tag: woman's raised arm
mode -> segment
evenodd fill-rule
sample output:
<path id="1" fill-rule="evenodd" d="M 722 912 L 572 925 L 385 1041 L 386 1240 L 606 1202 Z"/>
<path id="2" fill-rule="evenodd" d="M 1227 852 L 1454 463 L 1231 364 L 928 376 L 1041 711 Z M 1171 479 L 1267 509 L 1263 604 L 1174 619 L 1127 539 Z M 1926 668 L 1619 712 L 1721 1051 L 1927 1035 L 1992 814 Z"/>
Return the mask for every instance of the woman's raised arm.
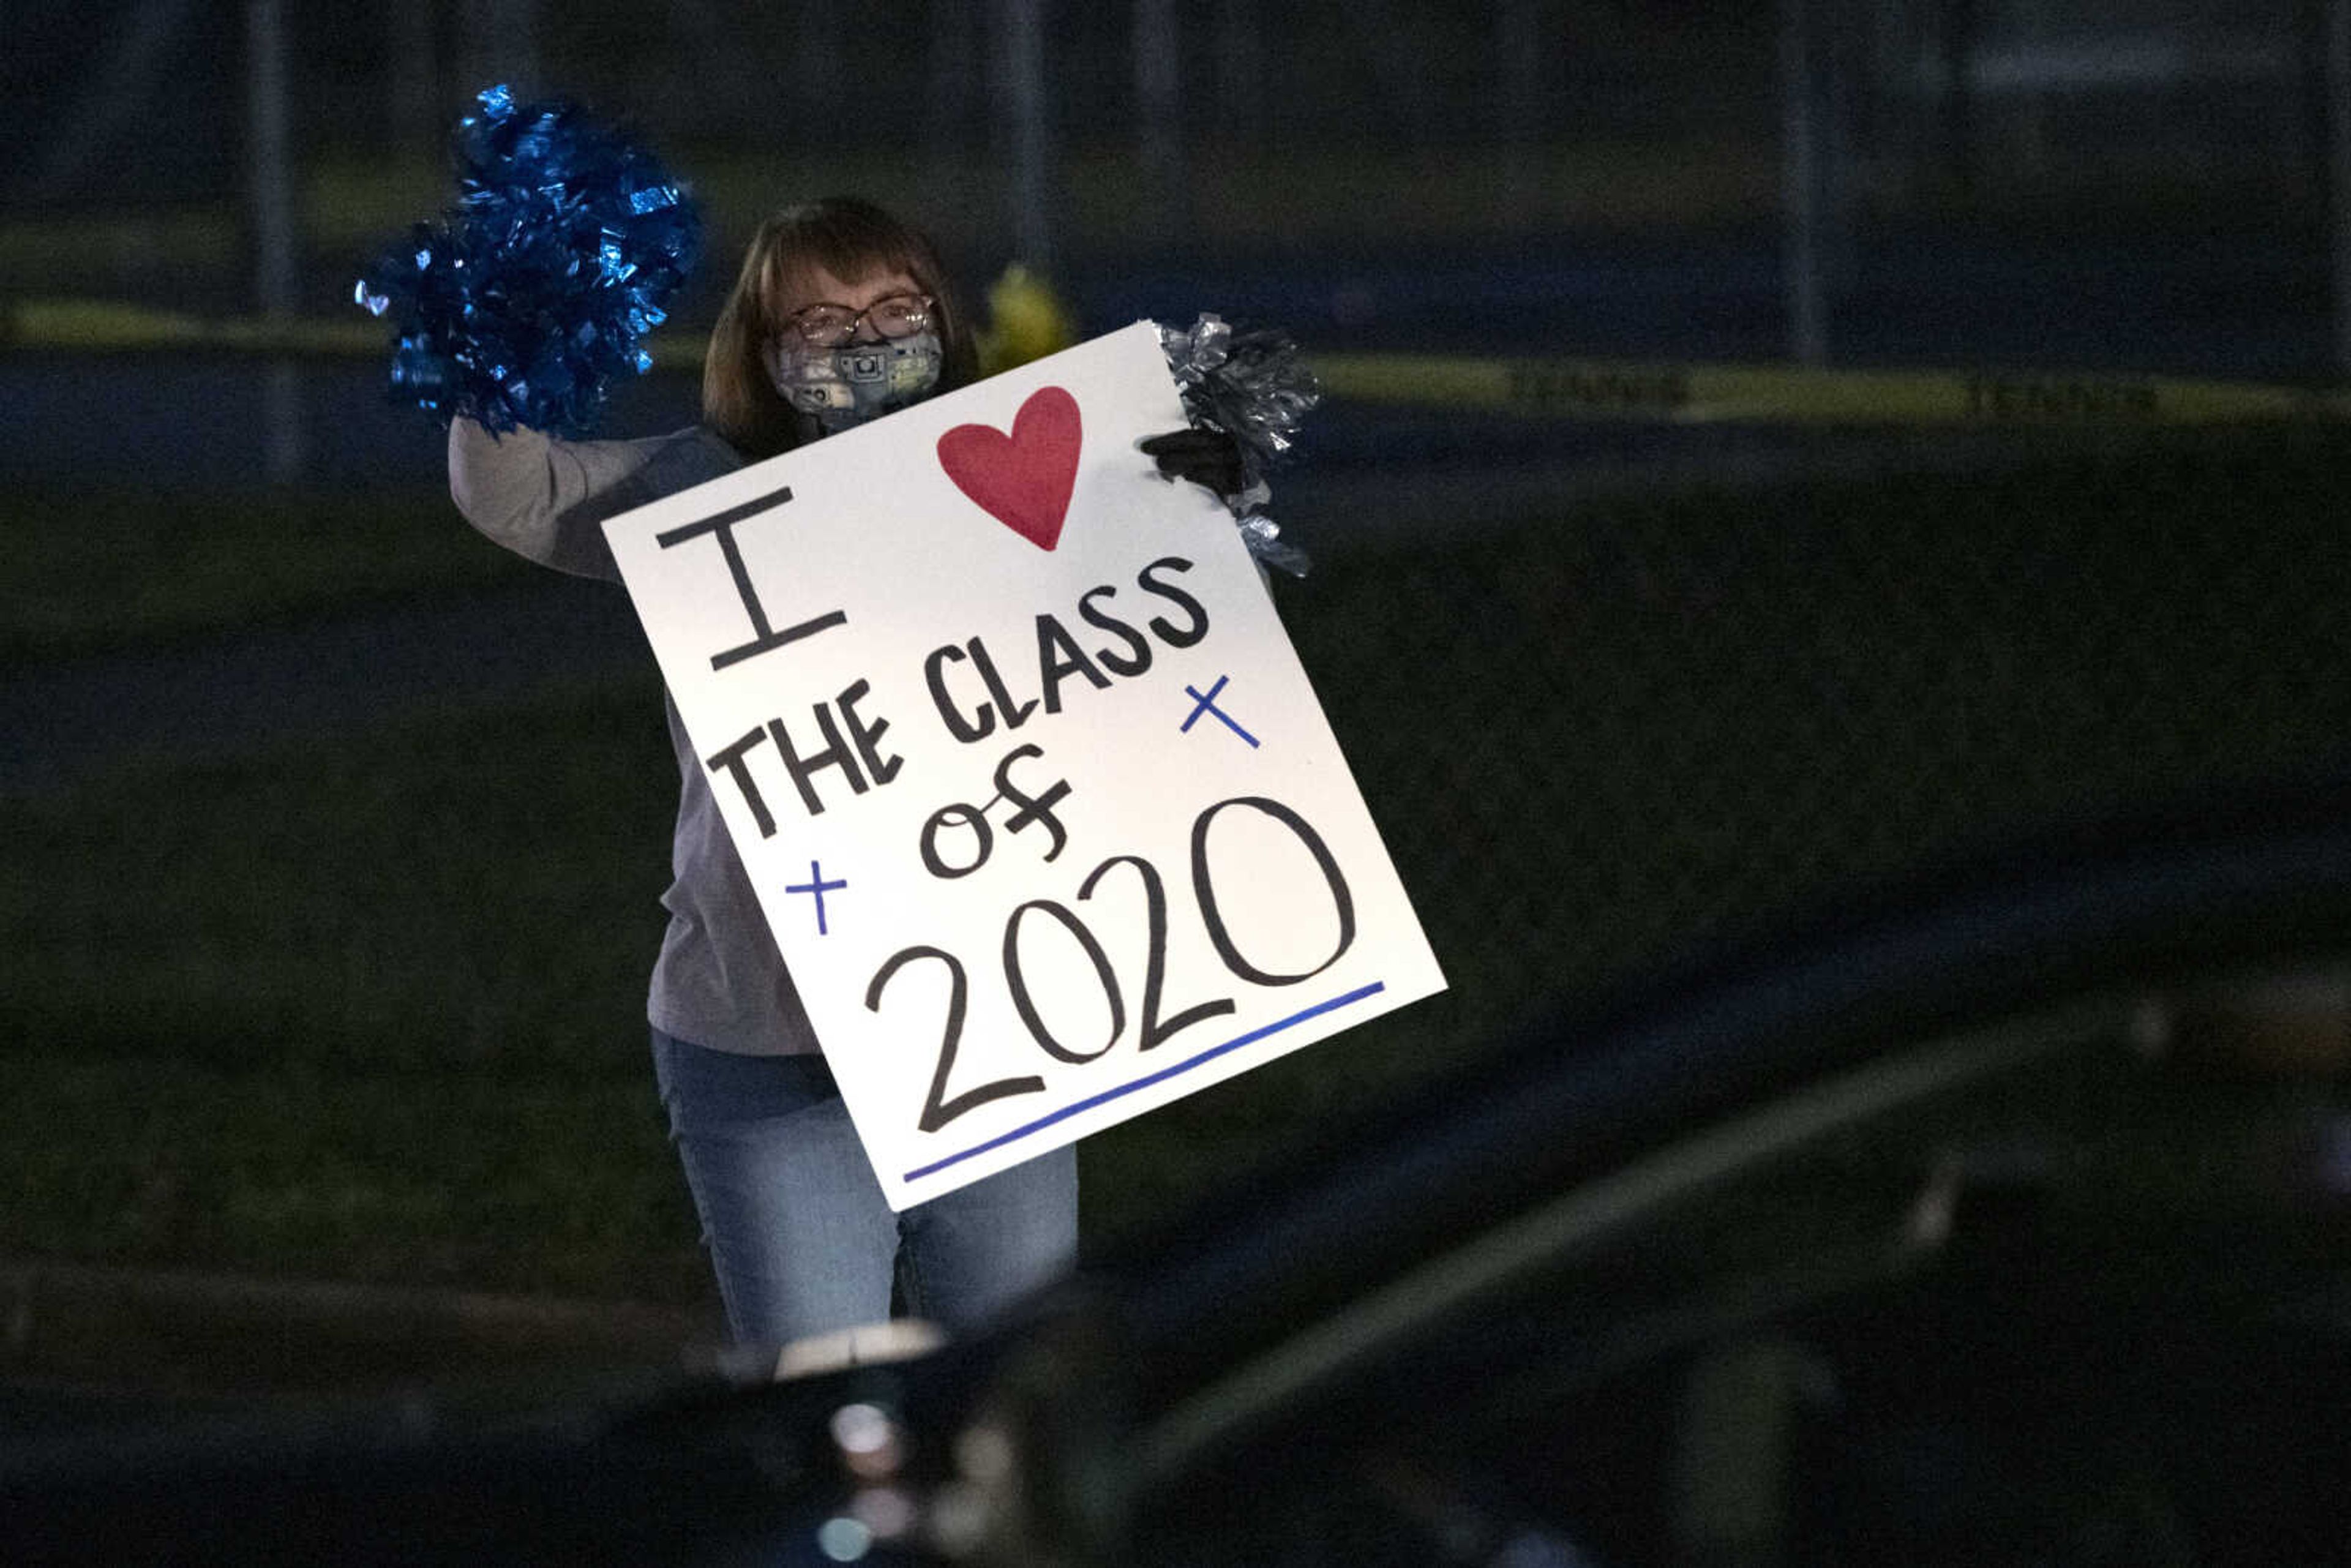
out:
<path id="1" fill-rule="evenodd" d="M 460 417 L 451 422 L 447 450 L 451 497 L 468 522 L 489 539 L 533 561 L 569 574 L 616 581 L 620 579 L 600 526 L 609 517 L 733 470 L 741 461 L 721 438 L 700 427 L 640 440 L 566 441 L 522 427 L 493 436 L 475 421 Z"/>

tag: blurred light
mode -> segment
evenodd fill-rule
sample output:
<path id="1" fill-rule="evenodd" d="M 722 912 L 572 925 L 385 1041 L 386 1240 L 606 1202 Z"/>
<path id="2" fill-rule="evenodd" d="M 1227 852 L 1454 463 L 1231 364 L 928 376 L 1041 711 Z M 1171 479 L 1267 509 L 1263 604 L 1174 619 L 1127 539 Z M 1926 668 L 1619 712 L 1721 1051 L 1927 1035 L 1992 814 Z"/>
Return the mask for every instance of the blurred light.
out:
<path id="1" fill-rule="evenodd" d="M 866 1527 L 876 1540 L 891 1540 L 903 1536 L 913 1527 L 916 1515 L 915 1504 L 904 1492 L 890 1486 L 862 1489 L 852 1501 L 850 1513 Z"/>
<path id="2" fill-rule="evenodd" d="M 1961 1188 L 1961 1166 L 1958 1155 L 1947 1151 L 1938 1161 L 1927 1183 L 1916 1199 L 1907 1218 L 1907 1230 L 1910 1244 L 1929 1249 L 1941 1247 L 1950 1239 Z"/>
<path id="3" fill-rule="evenodd" d="M 866 1480 L 885 1479 L 896 1473 L 904 1455 L 897 1427 L 888 1414 L 872 1404 L 859 1403 L 842 1406 L 835 1412 L 831 1424 L 831 1433 L 843 1456 L 843 1463 L 852 1473 Z"/>
<path id="4" fill-rule="evenodd" d="M 998 1482 L 1010 1473 L 1014 1465 L 1014 1449 L 1009 1437 L 999 1427 L 990 1425 L 978 1425 L 967 1429 L 956 1438 L 955 1451 L 958 1469 L 977 1482 L 987 1483 Z"/>
<path id="5" fill-rule="evenodd" d="M 863 1522 L 851 1517 L 835 1517 L 826 1521 L 817 1531 L 817 1543 L 820 1552 L 833 1562 L 847 1563 L 858 1561 L 865 1555 L 872 1545 L 872 1533 Z"/>
<path id="6" fill-rule="evenodd" d="M 976 1550 L 986 1536 L 988 1515 L 987 1504 L 976 1487 L 967 1482 L 951 1482 L 940 1488 L 931 1498 L 927 1520 L 929 1539 L 946 1555 L 962 1558 Z"/>
<path id="7" fill-rule="evenodd" d="M 894 1439 L 894 1427 L 888 1415 L 872 1404 L 856 1403 L 840 1407 L 831 1417 L 831 1429 L 834 1440 L 846 1454 L 872 1454 L 880 1451 Z"/>

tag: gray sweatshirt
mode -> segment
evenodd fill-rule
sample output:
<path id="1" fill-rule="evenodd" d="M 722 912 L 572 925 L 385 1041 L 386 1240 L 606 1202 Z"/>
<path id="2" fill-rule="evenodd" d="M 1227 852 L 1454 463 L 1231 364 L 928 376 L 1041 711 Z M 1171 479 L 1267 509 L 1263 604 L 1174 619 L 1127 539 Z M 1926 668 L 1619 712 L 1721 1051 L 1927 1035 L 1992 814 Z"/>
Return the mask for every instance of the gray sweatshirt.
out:
<path id="1" fill-rule="evenodd" d="M 711 793 L 707 775 L 666 692 L 666 722 L 682 778 L 672 860 L 674 881 L 662 902 L 671 916 L 649 988 L 648 1019 L 662 1032 L 705 1047 L 747 1054 L 799 1054 L 817 1051 L 816 1040 Z M 521 429 L 493 438 L 476 423 L 459 418 L 450 427 L 448 463 L 452 497 L 467 521 L 487 538 L 527 559 L 574 575 L 620 581 L 600 527 L 604 519 L 737 469 L 743 459 L 724 440 L 701 426 L 644 440 L 569 442 Z"/>

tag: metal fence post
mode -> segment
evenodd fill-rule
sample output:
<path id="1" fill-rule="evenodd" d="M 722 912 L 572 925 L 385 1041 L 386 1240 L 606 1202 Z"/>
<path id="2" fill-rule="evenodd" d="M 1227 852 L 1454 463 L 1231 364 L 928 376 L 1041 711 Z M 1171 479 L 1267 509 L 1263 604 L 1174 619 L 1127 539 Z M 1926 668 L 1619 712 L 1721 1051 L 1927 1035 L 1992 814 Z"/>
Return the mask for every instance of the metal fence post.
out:
<path id="1" fill-rule="evenodd" d="M 1546 68 L 1543 48 L 1548 28 L 1542 0 L 1498 0 L 1495 16 L 1495 51 L 1499 72 L 1497 128 L 1501 141 L 1504 195 L 1515 205 L 1523 205 L 1536 196 L 1536 160 L 1543 129 L 1543 104 Z"/>
<path id="2" fill-rule="evenodd" d="M 1154 215 L 1161 238 L 1172 239 L 1182 233 L 1188 214 L 1184 179 L 1181 120 L 1180 34 L 1175 0 L 1136 0 L 1134 11 L 1132 46 L 1137 107 L 1140 158 L 1155 211 Z"/>
<path id="3" fill-rule="evenodd" d="M 1798 362 L 1820 365 L 1826 358 L 1827 325 L 1823 270 L 1827 235 L 1832 137 L 1823 105 L 1823 65 L 1815 13 L 1817 0 L 1782 0 L 1780 57 L 1782 104 L 1783 289 L 1789 322 L 1790 352 Z"/>
<path id="4" fill-rule="evenodd" d="M 247 191 L 258 307 L 263 319 L 273 323 L 289 322 L 298 312 L 298 238 L 291 157 L 285 19 L 282 0 L 247 0 Z M 265 474 L 272 485 L 288 485 L 299 477 L 303 462 L 302 399 L 298 367 L 290 360 L 273 360 L 266 372 L 262 433 Z"/>
<path id="5" fill-rule="evenodd" d="M 2325 110 L 2327 187 L 2334 370 L 2340 376 L 2351 377 L 2351 0 L 2325 0 L 2323 76 Z"/>
<path id="6" fill-rule="evenodd" d="M 433 12 L 425 5 L 392 5 L 382 11 L 385 59 L 385 100 L 392 143 L 401 160 L 428 166 L 443 142 L 444 112 Z"/>
<path id="7" fill-rule="evenodd" d="M 1003 0 L 1001 12 L 1008 98 L 1004 107 L 1011 123 L 1014 146 L 1014 229 L 1018 258 L 1038 274 L 1050 277 L 1057 262 L 1053 185 L 1056 173 L 1046 75 L 1044 0 Z"/>

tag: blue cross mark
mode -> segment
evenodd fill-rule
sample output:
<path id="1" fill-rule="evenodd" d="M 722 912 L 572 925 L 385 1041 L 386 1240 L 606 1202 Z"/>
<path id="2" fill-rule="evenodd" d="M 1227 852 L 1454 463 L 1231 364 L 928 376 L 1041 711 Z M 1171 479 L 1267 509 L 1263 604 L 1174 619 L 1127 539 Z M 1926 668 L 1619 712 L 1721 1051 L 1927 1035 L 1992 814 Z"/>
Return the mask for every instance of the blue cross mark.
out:
<path id="1" fill-rule="evenodd" d="M 813 894 L 820 936 L 829 935 L 824 901 L 826 892 L 841 889 L 848 885 L 844 880 L 825 881 L 816 861 L 810 862 L 810 882 L 801 884 L 788 884 L 785 891 L 790 894 Z"/>
<path id="2" fill-rule="evenodd" d="M 1212 715 L 1255 749 L 1260 743 L 1228 715 L 1216 706 L 1216 698 L 1224 691 L 1229 677 L 1220 675 L 1206 694 L 1188 685 L 1184 688 L 1186 694 L 1195 699 L 1196 706 L 1179 727 L 1179 733 L 1187 733 L 1204 712 Z"/>

